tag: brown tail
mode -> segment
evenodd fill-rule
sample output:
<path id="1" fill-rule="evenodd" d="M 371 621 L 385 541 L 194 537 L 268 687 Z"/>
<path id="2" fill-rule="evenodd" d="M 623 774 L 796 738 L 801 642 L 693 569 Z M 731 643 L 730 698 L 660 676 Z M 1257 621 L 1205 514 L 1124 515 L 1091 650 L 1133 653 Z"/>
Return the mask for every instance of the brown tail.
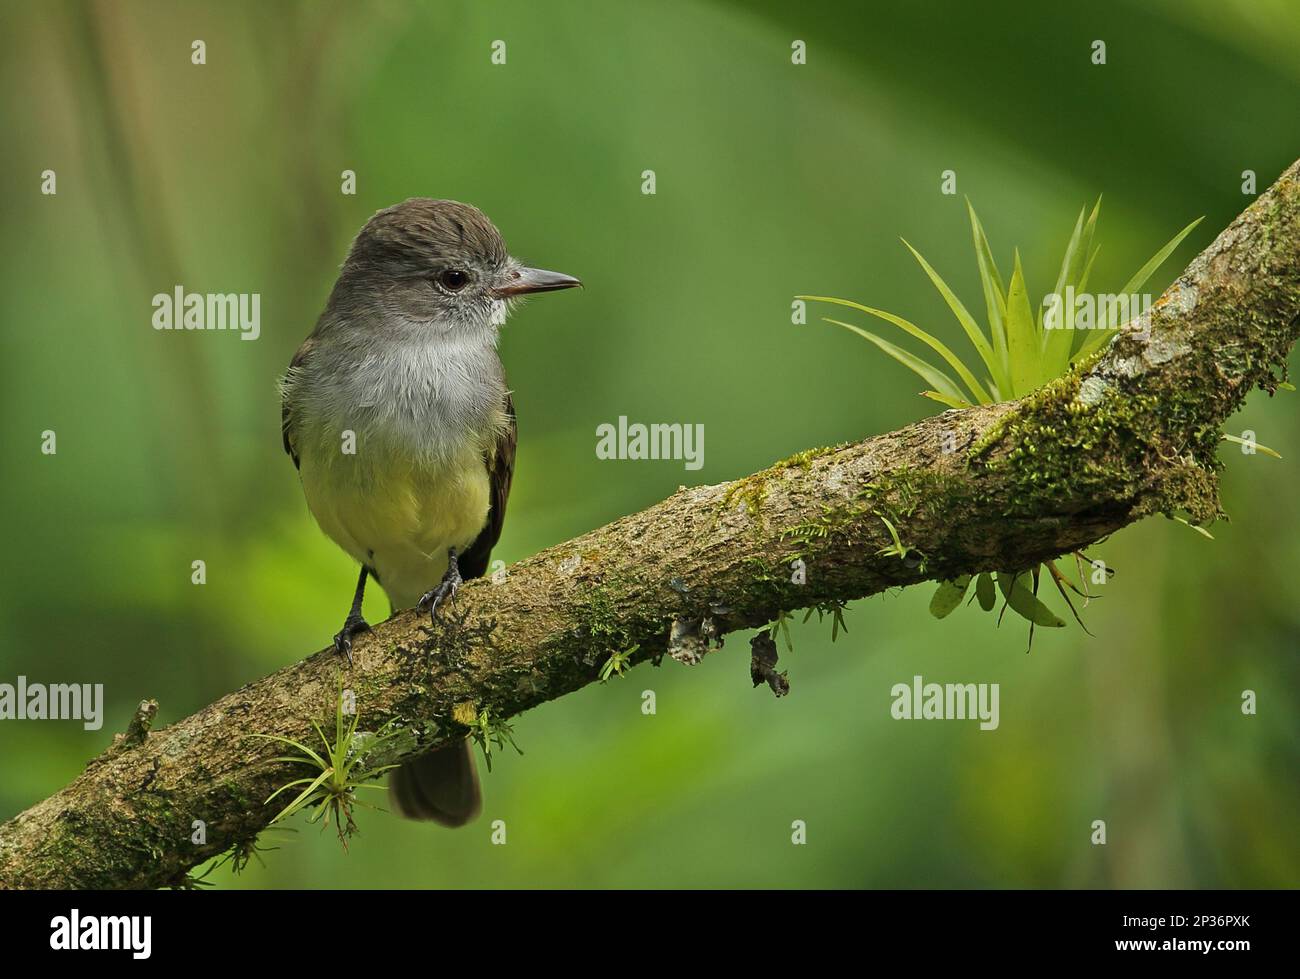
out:
<path id="1" fill-rule="evenodd" d="M 403 764 L 389 776 L 389 799 L 396 811 L 405 818 L 433 821 L 447 827 L 463 826 L 477 816 L 481 807 L 481 791 L 468 739 L 443 746 Z"/>

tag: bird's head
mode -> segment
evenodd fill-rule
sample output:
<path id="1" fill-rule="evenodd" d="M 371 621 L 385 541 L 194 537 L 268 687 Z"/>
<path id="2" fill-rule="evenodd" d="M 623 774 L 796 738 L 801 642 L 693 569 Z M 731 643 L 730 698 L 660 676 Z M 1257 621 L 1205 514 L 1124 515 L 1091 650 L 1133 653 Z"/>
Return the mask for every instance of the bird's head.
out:
<path id="1" fill-rule="evenodd" d="M 457 201 L 414 198 L 377 212 L 356 235 L 338 282 L 345 298 L 379 304 L 389 314 L 409 326 L 436 328 L 443 332 L 473 331 L 493 335 L 504 320 L 506 304 L 520 296 L 581 286 L 579 279 L 565 274 L 525 266 L 510 256 L 500 232 L 478 208 Z"/>

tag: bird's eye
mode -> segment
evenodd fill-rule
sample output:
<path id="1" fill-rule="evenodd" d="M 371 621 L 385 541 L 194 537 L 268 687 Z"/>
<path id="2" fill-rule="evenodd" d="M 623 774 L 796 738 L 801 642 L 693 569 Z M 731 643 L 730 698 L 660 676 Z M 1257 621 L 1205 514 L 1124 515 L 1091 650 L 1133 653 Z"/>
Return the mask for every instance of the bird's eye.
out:
<path id="1" fill-rule="evenodd" d="M 469 276 L 465 271 L 457 269 L 446 269 L 439 274 L 438 279 L 439 283 L 446 289 L 453 292 L 458 291 L 464 287 L 469 281 Z"/>

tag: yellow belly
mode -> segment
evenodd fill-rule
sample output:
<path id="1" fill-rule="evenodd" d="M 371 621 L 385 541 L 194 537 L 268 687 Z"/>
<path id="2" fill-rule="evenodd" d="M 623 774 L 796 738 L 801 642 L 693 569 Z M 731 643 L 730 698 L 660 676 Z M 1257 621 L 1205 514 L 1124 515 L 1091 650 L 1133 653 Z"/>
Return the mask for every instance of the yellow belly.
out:
<path id="1" fill-rule="evenodd" d="M 395 610 L 412 606 L 429 589 L 439 582 L 446 569 L 448 548 L 467 549 L 485 525 L 489 506 L 489 479 L 481 453 L 469 450 L 460 458 L 433 466 L 422 466 L 400 460 L 334 455 L 326 466 L 304 455 L 301 464 L 302 483 L 308 506 L 322 531 L 357 560 L 374 569 Z"/>

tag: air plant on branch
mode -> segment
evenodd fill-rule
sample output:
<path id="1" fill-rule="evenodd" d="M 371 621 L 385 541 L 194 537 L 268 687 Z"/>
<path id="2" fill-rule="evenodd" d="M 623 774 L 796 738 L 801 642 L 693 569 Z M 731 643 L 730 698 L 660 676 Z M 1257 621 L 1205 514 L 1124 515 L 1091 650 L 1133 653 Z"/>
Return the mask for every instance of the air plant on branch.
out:
<path id="1" fill-rule="evenodd" d="M 943 279 L 910 243 L 903 241 L 953 313 L 980 359 L 967 363 L 930 332 L 897 315 L 842 298 L 799 295 L 800 300 L 829 303 L 859 311 L 886 322 L 924 344 L 944 362 L 948 371 L 860 326 L 826 316 L 825 321 L 854 332 L 921 377 L 929 387 L 921 394 L 951 408 L 963 408 L 1017 399 L 1067 372 L 1072 365 L 1099 351 L 1129 318 L 1143 312 L 1130 301 L 1202 219 L 1191 222 L 1154 254 L 1116 293 L 1099 297 L 1095 304 L 1087 290 L 1099 247 L 1093 241 L 1101 198 L 1090 211 L 1081 209 L 1065 250 L 1052 294 L 1034 313 L 1017 249 L 1009 284 L 1004 282 L 975 209 L 966 201 L 988 325 L 983 328 Z M 1007 607 L 1029 621 L 1031 643 L 1034 626 L 1061 628 L 1066 623 L 1036 597 L 1043 567 L 1078 621 L 1083 624 L 1068 594 L 1069 590 L 1089 601 L 1082 554 L 1075 553 L 1080 582 L 1076 584 L 1053 561 L 1028 570 L 986 572 L 977 576 L 974 596 L 985 611 L 994 609 L 999 590 L 1004 600 L 999 622 Z M 971 583 L 972 575 L 941 582 L 929 608 L 940 619 L 960 605 Z M 1079 310 L 1072 297 L 1083 297 L 1089 301 Z"/>
<path id="2" fill-rule="evenodd" d="M 335 703 L 334 739 L 328 738 L 319 724 L 313 721 L 312 726 L 321 743 L 320 750 L 296 740 L 276 735 L 253 734 L 252 737 L 272 741 L 293 748 L 298 753 L 268 759 L 268 763 L 289 764 L 306 768 L 309 772 L 275 789 L 266 803 L 287 792 L 296 792 L 291 801 L 271 820 L 272 824 L 282 823 L 299 811 L 310 810 L 309 823 L 323 820 L 322 829 L 333 824 L 341 842 L 346 850 L 348 838 L 356 832 L 353 805 L 379 809 L 358 797 L 358 789 L 383 789 L 369 780 L 397 766 L 393 764 L 371 765 L 369 759 L 401 734 L 392 721 L 375 733 L 357 732 L 360 714 L 355 708 L 350 721 L 345 720 L 344 696 L 341 684 Z"/>

